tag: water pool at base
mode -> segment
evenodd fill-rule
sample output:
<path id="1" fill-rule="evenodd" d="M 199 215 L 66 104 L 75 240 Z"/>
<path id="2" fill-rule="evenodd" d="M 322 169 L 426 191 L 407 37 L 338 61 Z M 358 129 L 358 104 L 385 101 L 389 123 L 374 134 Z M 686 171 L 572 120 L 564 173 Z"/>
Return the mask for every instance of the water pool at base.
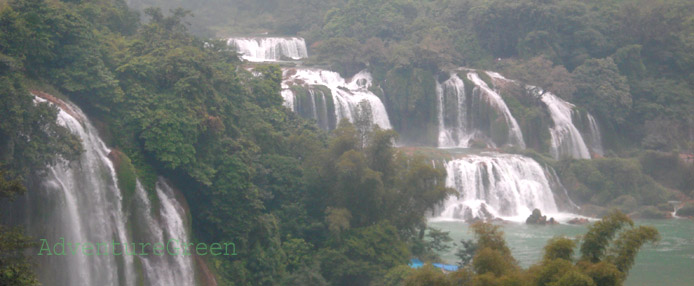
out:
<path id="1" fill-rule="evenodd" d="M 641 249 L 625 283 L 626 286 L 677 285 L 694 285 L 694 220 L 688 219 L 672 219 L 668 220 L 636 220 L 635 225 L 647 225 L 656 227 L 660 233 L 662 239 L 655 245 L 646 245 Z M 543 254 L 543 248 L 548 240 L 556 236 L 565 236 L 573 238 L 577 238 L 586 233 L 588 226 L 565 225 L 540 226 L 509 222 L 500 224 L 504 232 L 504 236 L 515 258 L 519 261 L 521 266 L 526 268 L 540 260 Z M 430 221 L 429 226 L 450 232 L 451 239 L 459 245 L 462 238 L 471 239 L 475 236 L 467 223 L 458 221 Z M 445 262 L 454 264 L 458 261 L 455 252 L 458 246 L 455 246 L 445 253 L 440 253 Z"/>

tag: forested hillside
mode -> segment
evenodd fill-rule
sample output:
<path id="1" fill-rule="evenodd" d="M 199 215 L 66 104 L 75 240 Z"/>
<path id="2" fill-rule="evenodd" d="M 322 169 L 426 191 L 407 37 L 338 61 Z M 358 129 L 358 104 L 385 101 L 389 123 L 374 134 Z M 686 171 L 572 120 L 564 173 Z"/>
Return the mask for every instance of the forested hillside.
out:
<path id="1" fill-rule="evenodd" d="M 237 256 L 209 260 L 222 285 L 315 284 L 326 283 L 326 279 L 338 284 L 358 279 L 367 283 L 391 267 L 406 263 L 414 245 L 423 244 L 424 212 L 448 194 L 443 184 L 444 172 L 417 158 L 410 158 L 397 153 L 392 146 L 394 132 L 377 130 L 370 134 L 359 133 L 349 122 L 343 122 L 331 137 L 282 107 L 279 92 L 281 73 L 277 66 L 256 67 L 257 77 L 239 67 L 239 59 L 223 42 L 204 41 L 189 34 L 183 21 L 187 14 L 180 9 L 165 17 L 158 9 L 147 9 L 148 23 L 140 25 L 136 14 L 126 8 L 123 2 L 95 1 L 76 3 L 37 0 L 11 2 L 3 6 L 1 15 L 0 49 L 2 60 L 2 165 L 10 171 L 2 177 L 32 180 L 52 158 L 61 154 L 65 157 L 80 151 L 66 131 L 55 124 L 56 109 L 46 104 L 33 105 L 30 92 L 46 91 L 75 101 L 95 120 L 101 122 L 102 133 L 108 142 L 127 156 L 119 169 L 119 179 L 137 176 L 152 193 L 157 174 L 171 177 L 188 198 L 196 240 L 205 242 L 230 241 L 236 243 Z M 8 183 L 9 195 L 17 188 Z M 318 273 L 321 263 L 323 276 Z"/>
<path id="2" fill-rule="evenodd" d="M 629 0 L 539 1 L 529 0 L 507 1 L 474 0 L 414 1 L 409 0 L 387 1 L 356 0 L 346 1 L 158 1 L 132 0 L 130 4 L 137 8 L 153 5 L 190 9 L 195 16 L 190 21 L 194 27 L 209 28 L 218 38 L 242 33 L 300 35 L 307 39 L 317 62 L 330 65 L 340 72 L 350 75 L 367 66 L 377 75 L 404 69 L 416 77 L 418 68 L 435 72 L 450 66 L 463 66 L 501 71 L 508 77 L 549 89 L 589 110 L 600 117 L 611 132 L 619 135 L 621 139 L 612 139 L 612 148 L 623 149 L 635 147 L 668 151 L 675 150 L 692 150 L 694 120 L 688 112 L 694 105 L 692 70 L 694 66 L 692 36 L 694 32 L 693 3 L 681 0 Z"/>

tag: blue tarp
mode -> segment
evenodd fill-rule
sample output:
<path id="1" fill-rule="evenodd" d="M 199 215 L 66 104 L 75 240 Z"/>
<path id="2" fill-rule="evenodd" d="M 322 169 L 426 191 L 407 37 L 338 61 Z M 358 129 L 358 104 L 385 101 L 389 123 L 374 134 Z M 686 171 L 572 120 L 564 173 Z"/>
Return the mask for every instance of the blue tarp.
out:
<path id="1" fill-rule="evenodd" d="M 435 267 L 442 269 L 446 271 L 452 272 L 457 271 L 459 267 L 456 265 L 452 265 L 437 263 L 435 263 L 431 264 Z"/>
<path id="2" fill-rule="evenodd" d="M 437 263 L 433 263 L 432 265 L 437 268 L 441 269 L 445 271 L 452 272 L 456 271 L 460 268 L 456 265 L 452 265 Z M 408 265 L 412 268 L 416 269 L 422 267 L 424 264 L 421 260 L 417 259 L 411 259 Z"/>
<path id="3" fill-rule="evenodd" d="M 408 265 L 412 268 L 416 269 L 422 267 L 424 265 L 423 262 L 418 259 L 411 259 L 409 264 Z"/>

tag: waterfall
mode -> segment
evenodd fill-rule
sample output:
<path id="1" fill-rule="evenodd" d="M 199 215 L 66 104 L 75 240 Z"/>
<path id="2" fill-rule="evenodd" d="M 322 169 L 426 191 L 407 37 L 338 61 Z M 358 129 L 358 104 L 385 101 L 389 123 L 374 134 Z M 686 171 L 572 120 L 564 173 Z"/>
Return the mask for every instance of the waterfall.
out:
<path id="1" fill-rule="evenodd" d="M 181 241 L 190 241 L 190 237 L 188 237 L 184 219 L 185 215 L 185 211 L 181 205 L 177 201 L 173 190 L 161 177 L 156 184 L 156 194 L 160 204 L 158 217 L 152 216 L 153 209 L 145 191 L 141 184 L 137 184 L 136 192 L 138 200 L 141 204 L 142 208 L 143 220 L 146 228 L 141 232 L 144 234 L 141 240 L 146 241 L 160 241 L 164 242 L 174 239 Z M 149 281 L 148 285 L 195 285 L 194 275 L 193 260 L 188 256 L 179 256 L 165 255 L 163 256 L 145 256 L 141 261 L 144 268 L 145 280 Z"/>
<path id="2" fill-rule="evenodd" d="M 587 114 L 586 116 L 588 120 L 588 135 L 590 138 L 590 147 L 591 151 L 601 156 L 605 155 L 604 154 L 602 143 L 602 138 L 598 124 L 594 117 L 590 114 Z"/>
<path id="3" fill-rule="evenodd" d="M 526 86 L 529 91 L 536 94 L 546 106 L 555 125 L 550 128 L 551 139 L 551 148 L 550 152 L 555 159 L 565 156 L 582 159 L 591 159 L 591 152 L 599 155 L 603 155 L 602 139 L 598 124 L 594 117 L 590 113 L 585 113 L 585 116 L 578 112 L 574 111 L 575 106 L 551 93 L 543 91 L 541 88 L 533 86 Z M 501 75 L 495 72 L 486 72 L 489 76 L 501 82 L 514 83 L 515 81 L 507 79 Z M 574 120 L 574 116 L 579 116 L 583 122 L 578 122 L 582 128 L 577 128 Z"/>
<path id="4" fill-rule="evenodd" d="M 283 97 L 283 105 L 288 108 L 292 111 L 295 111 L 294 98 L 293 92 L 291 90 L 287 89 L 283 89 L 281 92 L 281 96 Z"/>
<path id="5" fill-rule="evenodd" d="M 591 159 L 589 150 L 581 134 L 574 124 L 572 118 L 574 105 L 559 98 L 553 94 L 548 92 L 542 93 L 542 91 L 538 91 L 541 95 L 541 99 L 546 105 L 550 114 L 555 126 L 550 129 L 551 139 L 551 148 L 550 152 L 555 159 L 565 156 L 581 159 Z"/>
<path id="6" fill-rule="evenodd" d="M 437 99 L 439 132 L 438 143 L 438 147 L 460 147 L 467 148 L 470 139 L 479 133 L 475 132 L 468 133 L 467 122 L 467 115 L 466 96 L 463 81 L 459 78 L 457 74 L 452 74 L 449 79 L 441 83 L 436 82 L 436 89 Z"/>
<path id="7" fill-rule="evenodd" d="M 472 155 L 446 162 L 445 166 L 447 173 L 446 185 L 456 190 L 457 194 L 449 197 L 439 210 L 435 210 L 435 216 L 442 219 L 462 219 L 466 220 L 479 219 L 489 219 L 499 217 L 506 219 L 520 221 L 524 220 L 531 214 L 533 209 L 537 208 L 546 213 L 557 213 L 558 210 L 549 181 L 542 167 L 532 159 L 518 155 L 491 153 L 480 155 Z"/>
<path id="8" fill-rule="evenodd" d="M 228 45 L 235 47 L 242 56 L 243 59 L 253 62 L 277 61 L 285 59 L 297 60 L 308 57 L 305 39 L 297 37 L 241 37 L 237 38 L 229 38 L 227 41 Z"/>
<path id="9" fill-rule="evenodd" d="M 152 217 L 149 199 L 139 182 L 135 191 L 136 203 L 129 204 L 131 195 L 119 189 L 115 166 L 108 156 L 111 151 L 98 136 L 96 130 L 79 108 L 71 104 L 63 102 L 56 121 L 81 139 L 83 151 L 78 158 L 70 162 L 64 161 L 48 167 L 47 175 L 25 195 L 23 208 L 29 235 L 47 240 L 50 246 L 64 238 L 67 255 L 40 256 L 37 260 L 39 280 L 52 285 L 135 285 L 142 281 L 147 285 L 191 285 L 195 282 L 191 257 L 116 255 L 95 255 L 71 254 L 67 243 L 112 243 L 129 244 L 144 242 L 158 243 L 160 237 L 179 237 L 187 241 L 186 229 L 181 226 L 185 215 L 179 204 L 163 183 L 158 184 L 157 195 L 161 210 L 159 219 Z M 137 223 L 145 221 L 147 226 L 138 228 Z M 36 96 L 36 101 L 46 101 Z"/>
<path id="10" fill-rule="evenodd" d="M 316 119 L 320 127 L 333 127 L 323 122 L 338 122 L 344 118 L 356 124 L 362 118 L 369 123 L 384 129 L 392 129 L 385 107 L 381 101 L 370 89 L 372 82 L 371 76 L 366 70 L 357 74 L 350 79 L 344 79 L 338 73 L 326 70 L 301 68 L 303 69 L 285 69 L 282 85 L 282 95 L 285 100 L 285 106 L 291 105 L 290 109 L 307 118 Z M 291 87 L 300 87 L 307 90 L 303 100 Z M 329 106 L 328 101 L 332 101 L 332 106 Z M 335 112 L 328 112 L 331 108 Z M 324 115 L 327 119 L 321 119 Z"/>
<path id="11" fill-rule="evenodd" d="M 493 90 L 481 79 L 477 73 L 470 72 L 467 76 L 469 80 L 473 82 L 476 86 L 473 90 L 473 96 L 490 105 L 495 111 L 500 112 L 505 124 L 508 127 L 509 143 L 525 149 L 525 145 L 520 127 L 502 98 L 497 92 Z"/>
<path id="12" fill-rule="evenodd" d="M 478 73 L 470 72 L 466 76 L 475 86 L 471 88 L 473 94 L 466 94 L 465 83 L 456 73 L 452 73 L 448 79 L 441 83 L 437 82 L 436 87 L 439 131 L 438 142 L 438 147 L 457 147 L 468 148 L 472 139 L 483 141 L 492 146 L 507 144 L 516 145 L 524 149 L 525 145 L 520 127 L 508 108 L 501 96 L 480 79 Z M 502 134 L 508 138 L 503 139 L 493 136 L 495 134 Z M 501 126 L 497 124 L 499 119 L 504 121 Z M 495 130 L 503 127 L 509 130 Z M 497 118 L 493 118 L 495 114 L 501 115 Z"/>

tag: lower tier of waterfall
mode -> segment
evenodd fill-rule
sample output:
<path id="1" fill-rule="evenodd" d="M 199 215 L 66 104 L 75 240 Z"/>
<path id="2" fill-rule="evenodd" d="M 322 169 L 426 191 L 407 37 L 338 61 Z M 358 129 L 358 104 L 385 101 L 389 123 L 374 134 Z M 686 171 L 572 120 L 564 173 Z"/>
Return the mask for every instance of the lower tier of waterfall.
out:
<path id="1" fill-rule="evenodd" d="M 467 155 L 461 158 L 448 161 L 444 163 L 447 174 L 446 186 L 455 189 L 456 193 L 448 198 L 441 206 L 434 211 L 434 218 L 443 219 L 467 220 L 500 218 L 517 221 L 523 221 L 531 214 L 533 209 L 538 208 L 544 213 L 554 214 L 559 212 L 549 177 L 544 168 L 532 159 L 520 155 L 491 153 L 483 153 L 478 155 Z"/>

